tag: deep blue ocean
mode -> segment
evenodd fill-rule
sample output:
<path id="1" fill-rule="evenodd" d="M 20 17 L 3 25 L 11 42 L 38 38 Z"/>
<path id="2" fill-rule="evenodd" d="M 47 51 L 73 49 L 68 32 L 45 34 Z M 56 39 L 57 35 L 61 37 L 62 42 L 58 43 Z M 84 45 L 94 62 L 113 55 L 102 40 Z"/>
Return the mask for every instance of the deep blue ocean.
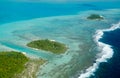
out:
<path id="1" fill-rule="evenodd" d="M 120 78 L 120 29 L 115 29 L 117 30 L 106 32 L 104 32 L 103 38 L 100 39 L 100 41 L 105 43 L 111 45 L 114 51 L 113 57 L 109 60 L 107 61 L 109 62 L 105 62 L 104 64 L 104 62 L 100 64 L 99 68 L 95 73 L 95 75 L 90 78 Z"/>
<path id="2" fill-rule="evenodd" d="M 115 8 L 120 8 L 120 3 L 118 2 L 110 2 L 106 4 L 105 2 L 90 2 L 74 3 L 57 4 L 41 3 L 19 3 L 13 2 L 15 3 L 9 2 L 1 2 L 0 5 L 0 24 L 2 24 L 17 21 L 30 19 L 37 18 L 47 17 L 54 16 L 70 15 L 79 13 L 80 11 L 91 10 L 101 10 Z M 114 55 L 113 56 L 108 62 L 102 63 L 100 65 L 97 71 L 96 71 L 94 76 L 91 76 L 91 78 L 120 78 L 120 29 L 116 29 L 116 30 L 108 32 L 104 32 L 103 38 L 100 39 L 100 41 L 105 43 L 111 45 L 114 51 Z M 103 3 L 107 5 L 102 5 Z"/>

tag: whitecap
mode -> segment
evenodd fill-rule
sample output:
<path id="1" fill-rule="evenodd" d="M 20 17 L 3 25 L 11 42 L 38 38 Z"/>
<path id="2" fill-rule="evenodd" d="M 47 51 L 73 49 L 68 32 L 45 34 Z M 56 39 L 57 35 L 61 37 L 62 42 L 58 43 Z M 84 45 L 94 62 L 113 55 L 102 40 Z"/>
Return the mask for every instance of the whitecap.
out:
<path id="1" fill-rule="evenodd" d="M 96 43 L 98 47 L 98 50 L 101 51 L 98 55 L 98 59 L 97 57 L 95 64 L 94 62 L 93 66 L 91 66 L 87 69 L 86 70 L 83 74 L 82 72 L 78 78 L 88 78 L 92 75 L 94 75 L 94 73 L 98 68 L 100 63 L 103 62 L 107 62 L 108 59 L 112 58 L 113 54 L 113 50 L 110 45 L 100 42 L 99 40 L 103 37 L 105 31 L 106 32 L 107 32 L 115 30 L 119 28 L 120 28 L 120 22 L 117 24 L 113 24 L 112 27 L 111 27 L 108 29 L 97 30 L 95 35 L 94 36 L 94 40 Z"/>

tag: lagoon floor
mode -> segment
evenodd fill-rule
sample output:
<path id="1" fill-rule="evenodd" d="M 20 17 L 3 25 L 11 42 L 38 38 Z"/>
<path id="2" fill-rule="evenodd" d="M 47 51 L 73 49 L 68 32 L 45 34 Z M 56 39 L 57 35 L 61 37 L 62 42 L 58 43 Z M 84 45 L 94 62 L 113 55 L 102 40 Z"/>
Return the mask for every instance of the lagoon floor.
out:
<path id="1" fill-rule="evenodd" d="M 23 52 L 25 52 L 29 57 L 40 58 L 47 60 L 49 61 L 42 66 L 41 67 L 37 74 L 37 78 L 84 78 L 80 76 L 80 74 L 86 72 L 84 71 L 95 63 L 97 58 L 101 58 L 104 54 L 101 53 L 104 47 L 103 48 L 99 48 L 99 47 L 95 41 L 96 33 L 97 30 L 101 30 L 104 29 L 109 28 L 113 25 L 111 24 L 116 24 L 119 22 L 120 14 L 119 16 L 120 10 L 120 9 L 106 9 L 102 10 L 93 10 L 81 11 L 80 13 L 76 14 L 67 15 L 55 16 L 38 18 L 27 20 L 23 20 L 15 22 L 8 23 L 2 24 L 0 26 L 0 49 L 1 51 L 8 50 L 15 50 Z M 29 42 L 34 40 L 38 40 L 39 39 L 49 39 L 57 41 L 63 43 L 69 47 L 69 49 L 63 54 L 55 54 L 48 52 L 40 50 L 35 50 L 27 47 L 26 44 Z M 88 20 L 85 18 L 91 14 L 99 14 L 104 16 L 106 18 L 105 19 L 100 21 L 96 20 Z M 86 78 L 86 77 L 87 76 L 83 77 Z"/>

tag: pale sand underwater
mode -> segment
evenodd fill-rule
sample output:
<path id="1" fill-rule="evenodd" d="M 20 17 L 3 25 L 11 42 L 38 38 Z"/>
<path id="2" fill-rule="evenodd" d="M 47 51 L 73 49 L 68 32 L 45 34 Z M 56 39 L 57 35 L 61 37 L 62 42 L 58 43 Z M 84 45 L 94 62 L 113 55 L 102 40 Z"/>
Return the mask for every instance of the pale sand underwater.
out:
<path id="1" fill-rule="evenodd" d="M 41 67 L 39 72 L 37 74 L 37 78 L 77 78 L 82 73 L 84 73 L 85 69 L 86 69 L 91 66 L 92 66 L 96 59 L 102 56 L 98 55 L 101 51 L 100 48 L 98 51 L 98 47 L 94 39 L 95 32 L 99 29 L 105 29 L 111 27 L 113 23 L 116 23 L 120 21 L 115 20 L 120 17 L 119 15 L 120 11 L 119 9 L 108 9 L 110 10 L 96 11 L 92 10 L 90 11 L 86 11 L 76 15 L 72 15 L 60 16 L 52 17 L 40 18 L 29 20 L 15 22 L 6 24 L 0 25 L 0 45 L 5 46 L 0 48 L 1 51 L 5 49 L 5 47 L 8 51 L 11 48 L 18 51 L 25 52 L 26 52 L 27 55 L 31 57 L 40 58 L 48 60 L 48 62 Z M 29 42 L 33 40 L 37 40 L 40 39 L 50 39 L 58 41 L 63 43 L 67 45 L 69 48 L 66 52 L 65 54 L 55 55 L 57 54 L 52 54 L 52 53 L 39 50 L 35 50 L 27 47 L 26 44 Z M 93 20 L 87 20 L 86 17 L 93 13 L 96 13 L 104 16 L 105 18 L 106 19 L 101 21 Z"/>

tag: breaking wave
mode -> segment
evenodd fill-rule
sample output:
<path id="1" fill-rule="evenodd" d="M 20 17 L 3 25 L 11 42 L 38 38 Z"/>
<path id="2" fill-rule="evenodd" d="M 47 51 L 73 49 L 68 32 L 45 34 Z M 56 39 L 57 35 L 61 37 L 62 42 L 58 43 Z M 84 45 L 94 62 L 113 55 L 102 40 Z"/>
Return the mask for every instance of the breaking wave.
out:
<path id="1" fill-rule="evenodd" d="M 94 36 L 94 40 L 96 43 L 98 47 L 98 50 L 101 51 L 98 55 L 98 59 L 97 57 L 95 64 L 94 62 L 93 66 L 91 66 L 87 69 L 86 70 L 83 74 L 82 72 L 78 78 L 88 78 L 92 75 L 94 75 L 94 73 L 98 68 L 100 63 L 103 62 L 107 62 L 108 59 L 112 58 L 113 54 L 113 50 L 110 45 L 103 43 L 99 41 L 102 37 L 104 34 L 104 32 L 108 31 L 107 32 L 115 30 L 119 28 L 120 28 L 120 22 L 117 24 L 113 24 L 111 28 L 107 29 L 97 30 L 95 35 Z"/>

